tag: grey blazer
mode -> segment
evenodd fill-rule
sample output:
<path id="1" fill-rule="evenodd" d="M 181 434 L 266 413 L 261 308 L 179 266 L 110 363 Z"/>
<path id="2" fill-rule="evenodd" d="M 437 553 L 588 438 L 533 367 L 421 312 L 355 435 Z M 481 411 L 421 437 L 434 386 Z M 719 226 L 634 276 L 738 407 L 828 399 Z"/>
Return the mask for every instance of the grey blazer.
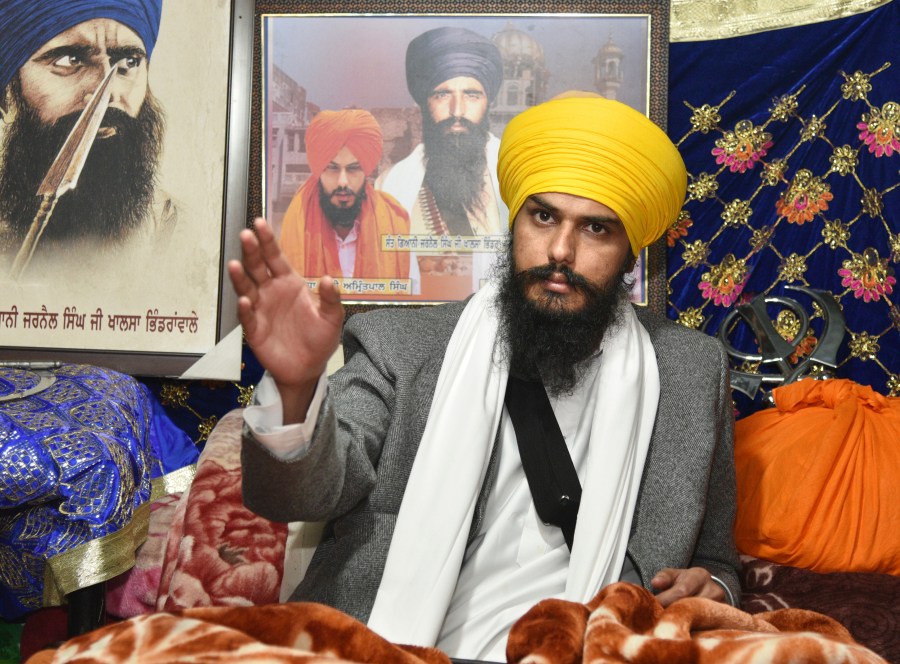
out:
<path id="1" fill-rule="evenodd" d="M 305 456 L 287 461 L 279 460 L 245 430 L 242 451 L 244 503 L 253 511 L 274 521 L 329 521 L 305 577 L 291 599 L 325 603 L 367 622 L 381 578 L 400 504 L 428 415 L 445 351 L 464 302 L 418 309 L 387 308 L 351 317 L 344 330 L 345 366 L 332 376 L 311 444 Z M 645 587 L 660 568 L 702 566 L 726 583 L 735 597 L 739 597 L 738 560 L 731 533 L 735 509 L 735 485 L 732 443 L 733 419 L 725 354 L 716 340 L 638 308 L 638 315 L 650 334 L 660 368 L 661 396 L 627 550 Z M 470 541 L 478 532 L 497 467 L 494 454 L 469 533 Z M 590 517 L 589 506 L 582 505 L 579 518 Z"/>

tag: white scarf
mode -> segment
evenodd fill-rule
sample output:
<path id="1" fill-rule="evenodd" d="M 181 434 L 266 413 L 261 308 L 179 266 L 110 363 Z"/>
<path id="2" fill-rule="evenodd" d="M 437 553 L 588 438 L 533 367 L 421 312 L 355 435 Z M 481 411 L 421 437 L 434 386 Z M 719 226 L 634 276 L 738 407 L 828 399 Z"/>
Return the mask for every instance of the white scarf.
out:
<path id="1" fill-rule="evenodd" d="M 387 639 L 398 643 L 433 646 L 436 642 L 456 586 L 473 517 L 501 417 L 508 374 L 505 368 L 492 360 L 499 326 L 494 309 L 496 287 L 492 284 L 481 289 L 467 304 L 448 345 L 425 430 L 410 474 L 368 626 Z M 627 303 L 617 325 L 607 333 L 602 345 L 603 353 L 598 385 L 599 397 L 590 436 L 591 444 L 566 586 L 565 599 L 586 603 L 601 587 L 619 579 L 658 403 L 659 389 L 658 367 L 650 338 Z"/>

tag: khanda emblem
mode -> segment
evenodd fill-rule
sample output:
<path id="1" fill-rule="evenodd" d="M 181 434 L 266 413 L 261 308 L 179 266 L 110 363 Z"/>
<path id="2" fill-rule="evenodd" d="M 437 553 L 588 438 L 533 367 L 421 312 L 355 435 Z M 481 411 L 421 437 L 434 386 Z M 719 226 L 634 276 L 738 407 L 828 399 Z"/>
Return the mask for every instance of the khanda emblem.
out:
<path id="1" fill-rule="evenodd" d="M 790 297 L 759 295 L 747 303 L 737 305 L 724 319 L 718 330 L 718 336 L 730 357 L 742 365 L 755 364 L 759 366 L 758 372 L 731 370 L 731 388 L 742 392 L 753 399 L 762 389 L 770 400 L 772 388 L 789 384 L 811 374 L 818 378 L 832 377 L 837 365 L 837 353 L 845 333 L 845 319 L 837 301 L 831 293 L 802 286 L 786 286 L 786 288 L 806 294 L 819 308 L 824 321 L 824 328 L 813 350 L 804 358 L 800 358 L 795 364 L 791 362 L 791 357 L 799 357 L 798 347 L 804 340 L 810 327 L 810 317 L 800 302 Z M 784 338 L 767 312 L 769 304 L 775 304 L 793 313 L 799 322 L 799 329 L 789 340 Z M 740 320 L 746 322 L 753 332 L 758 347 L 756 352 L 745 352 L 735 347 L 729 339 L 738 327 Z"/>

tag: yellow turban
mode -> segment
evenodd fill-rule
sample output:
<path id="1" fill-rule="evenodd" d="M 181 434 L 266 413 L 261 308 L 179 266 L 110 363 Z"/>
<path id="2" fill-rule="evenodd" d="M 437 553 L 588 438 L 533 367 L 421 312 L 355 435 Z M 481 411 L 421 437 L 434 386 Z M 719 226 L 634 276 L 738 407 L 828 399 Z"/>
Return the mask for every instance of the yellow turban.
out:
<path id="1" fill-rule="evenodd" d="M 528 196 L 541 193 L 563 193 L 576 195 L 602 203 L 614 211 L 624 224 L 634 255 L 660 237 L 677 217 L 686 193 L 687 173 L 679 151 L 662 130 L 644 115 L 624 104 L 588 93 L 570 92 L 528 109 L 512 119 L 504 131 L 499 152 L 498 173 L 500 193 L 510 212 L 509 227 Z"/>

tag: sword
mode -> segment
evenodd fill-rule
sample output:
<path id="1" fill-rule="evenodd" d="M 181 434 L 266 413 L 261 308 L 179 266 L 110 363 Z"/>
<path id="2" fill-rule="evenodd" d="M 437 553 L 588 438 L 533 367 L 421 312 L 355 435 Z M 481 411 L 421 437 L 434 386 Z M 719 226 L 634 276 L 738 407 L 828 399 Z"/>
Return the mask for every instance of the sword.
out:
<path id="1" fill-rule="evenodd" d="M 41 204 L 30 226 L 27 234 L 14 260 L 10 276 L 17 281 L 28 265 L 36 249 L 38 243 L 52 215 L 59 197 L 76 187 L 80 175 L 110 102 L 107 90 L 114 74 L 120 69 L 125 59 L 116 62 L 94 93 L 93 97 L 83 110 L 49 169 L 37 192 L 41 199 Z"/>

